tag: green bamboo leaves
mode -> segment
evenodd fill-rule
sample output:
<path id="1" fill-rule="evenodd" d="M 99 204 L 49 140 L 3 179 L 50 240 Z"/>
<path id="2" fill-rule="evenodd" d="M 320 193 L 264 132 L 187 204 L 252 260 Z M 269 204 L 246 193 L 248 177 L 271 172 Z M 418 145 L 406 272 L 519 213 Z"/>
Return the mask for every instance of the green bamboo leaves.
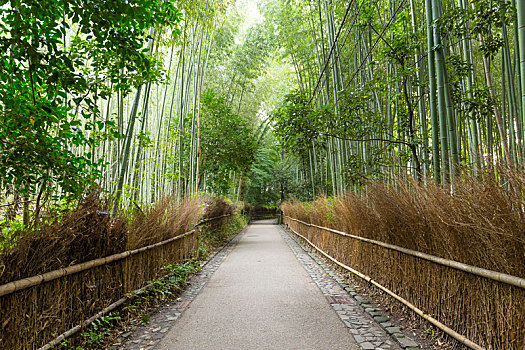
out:
<path id="1" fill-rule="evenodd" d="M 298 171 L 298 181 L 308 181 L 314 192 L 341 194 L 344 190 L 353 188 L 354 175 L 345 179 L 344 174 L 360 172 L 364 178 L 379 178 L 389 182 L 394 176 L 410 174 L 424 182 L 422 174 L 438 183 L 449 185 L 464 172 L 477 174 L 483 169 L 497 163 L 511 167 L 522 164 L 523 152 L 525 101 L 525 22 L 523 2 L 496 0 L 490 2 L 478 0 L 374 1 L 298 1 L 279 2 L 283 7 L 272 13 L 283 38 L 281 44 L 295 66 L 299 89 L 310 103 L 311 115 L 327 119 L 321 122 L 312 117 L 306 123 L 318 134 L 293 126 L 299 114 L 290 115 L 288 122 L 280 122 L 277 130 L 286 140 L 301 131 L 295 140 L 285 141 L 291 144 L 305 138 L 314 138 L 314 143 L 300 142 L 301 147 L 296 154 L 304 162 Z M 360 99 L 360 108 L 348 107 L 348 96 L 364 90 L 371 92 Z M 293 29 L 288 21 L 291 15 L 299 21 L 300 30 Z M 356 121 L 343 129 L 333 127 L 350 119 Z M 335 42 L 340 25 L 345 37 Z M 345 24 L 345 13 L 349 9 L 352 20 Z M 321 185 L 316 178 L 323 178 Z"/>

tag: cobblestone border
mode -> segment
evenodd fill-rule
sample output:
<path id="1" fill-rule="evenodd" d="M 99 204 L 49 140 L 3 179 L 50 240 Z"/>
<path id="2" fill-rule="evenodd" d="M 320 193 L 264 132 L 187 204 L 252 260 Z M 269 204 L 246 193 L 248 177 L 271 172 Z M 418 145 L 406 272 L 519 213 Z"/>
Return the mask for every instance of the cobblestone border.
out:
<path id="1" fill-rule="evenodd" d="M 361 349 L 392 350 L 420 350 L 420 345 L 402 332 L 402 328 L 394 324 L 383 310 L 371 303 L 368 298 L 358 295 L 353 287 L 344 281 L 297 239 L 280 226 L 279 231 L 285 241 L 325 296 L 334 310 L 345 324 Z"/>
<path id="2" fill-rule="evenodd" d="M 122 345 L 112 349 L 141 350 L 149 350 L 154 348 L 175 324 L 177 320 L 188 307 L 195 298 L 210 279 L 213 274 L 237 244 L 247 230 L 244 229 L 222 247 L 207 261 L 201 265 L 202 270 L 190 279 L 190 284 L 180 296 L 176 300 L 169 302 L 150 316 L 150 321 L 148 325 L 139 327 L 133 331 L 123 335 Z"/>

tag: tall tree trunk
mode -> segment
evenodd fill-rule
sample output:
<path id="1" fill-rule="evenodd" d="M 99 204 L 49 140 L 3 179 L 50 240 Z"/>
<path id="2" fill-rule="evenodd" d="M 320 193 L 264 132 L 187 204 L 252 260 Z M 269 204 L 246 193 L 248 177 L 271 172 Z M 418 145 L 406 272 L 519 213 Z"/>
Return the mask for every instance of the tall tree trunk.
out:
<path id="1" fill-rule="evenodd" d="M 507 141 L 506 130 L 499 108 L 495 102 L 493 110 L 494 116 L 496 120 L 497 125 L 501 143 L 503 148 L 503 152 L 507 166 L 512 167 L 513 165 L 512 158 L 509 149 Z M 496 95 L 493 83 L 489 64 L 487 55 L 483 55 L 483 64 L 485 75 L 486 82 L 492 99 L 496 102 Z M 479 39 L 482 44 L 484 43 L 483 38 L 480 33 Z"/>
<path id="2" fill-rule="evenodd" d="M 436 72 L 434 48 L 433 27 L 432 0 L 426 0 L 426 10 L 427 42 L 427 53 L 428 67 L 429 89 L 429 105 L 432 133 L 432 159 L 434 179 L 437 183 L 441 183 L 440 160 L 439 126 L 439 125 L 436 101 L 437 98 L 436 93 L 437 88 L 436 81 Z"/>
<path id="3" fill-rule="evenodd" d="M 126 142 L 123 149 L 122 154 L 122 160 L 119 175 L 119 179 L 115 195 L 113 206 L 113 211 L 112 215 L 115 216 L 118 210 L 121 199 L 124 184 L 127 173 L 128 168 L 128 164 L 130 156 L 131 142 L 133 137 L 134 127 L 135 122 L 141 93 L 142 85 L 140 85 L 137 90 L 133 106 L 128 124 L 128 127 L 126 135 Z"/>
<path id="4" fill-rule="evenodd" d="M 525 2 L 522 0 L 517 0 L 516 3 L 517 10 L 518 38 L 519 42 L 515 44 L 519 45 L 519 67 L 520 75 L 521 97 L 521 105 L 522 109 L 521 113 L 521 117 L 525 119 Z"/>
<path id="5" fill-rule="evenodd" d="M 427 164 L 427 150 L 429 145 L 427 121 L 425 101 L 424 94 L 425 96 L 423 84 L 418 84 L 417 88 L 418 102 L 418 112 L 421 136 L 423 143 L 421 148 L 422 174 L 424 177 L 428 177 Z M 414 60 L 418 79 L 421 83 L 424 80 L 422 67 L 420 63 L 421 51 L 421 47 L 419 44 L 414 55 Z M 414 0 L 410 0 L 411 12 L 411 17 L 413 33 L 417 34 L 418 27 L 416 9 Z"/>
<path id="6" fill-rule="evenodd" d="M 114 199 L 112 216 L 115 216 L 119 208 L 120 203 L 125 179 L 127 174 L 129 160 L 130 156 L 131 142 L 133 138 L 134 128 L 135 122 L 137 117 L 142 85 L 140 85 L 137 89 L 133 105 L 128 123 L 128 127 L 126 135 L 125 145 L 122 151 L 122 158 L 120 170 L 119 175 L 119 179 Z M 148 41 L 147 50 L 151 52 L 154 41 L 153 37 L 155 33 L 155 29 L 150 29 L 150 36 L 153 38 Z"/>
<path id="7" fill-rule="evenodd" d="M 445 77 L 446 71 L 444 59 L 444 53 L 442 47 L 440 30 L 436 21 L 441 17 L 440 8 L 440 0 L 432 0 L 433 38 L 435 50 L 434 52 L 435 58 L 435 63 L 437 79 L 439 126 L 441 145 L 441 157 L 442 179 L 444 183 L 448 183 L 450 180 L 450 160 L 449 155 L 447 122 L 448 118 L 447 113 L 447 95 L 445 89 L 448 89 Z"/>
<path id="8" fill-rule="evenodd" d="M 469 127 L 470 142 L 469 140 L 470 151 L 474 174 L 477 174 L 481 168 L 481 156 L 479 148 L 480 147 L 479 143 L 478 126 L 477 119 L 471 114 L 469 114 Z M 463 46 L 463 57 L 465 62 L 471 67 L 473 63 L 472 56 L 472 44 L 469 32 L 464 39 L 462 44 Z M 473 101 L 474 77 L 474 71 L 472 70 L 465 79 L 465 85 L 468 99 Z M 468 0 L 461 0 L 461 6 L 464 10 L 468 10 Z M 465 29 L 468 29 L 469 24 L 468 21 L 465 25 Z"/>

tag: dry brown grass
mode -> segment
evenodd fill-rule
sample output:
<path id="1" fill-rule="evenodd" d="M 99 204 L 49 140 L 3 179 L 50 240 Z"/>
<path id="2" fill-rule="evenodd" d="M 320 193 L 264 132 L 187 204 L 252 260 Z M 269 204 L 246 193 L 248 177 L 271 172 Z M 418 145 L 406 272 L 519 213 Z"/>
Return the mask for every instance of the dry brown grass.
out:
<path id="1" fill-rule="evenodd" d="M 208 211 L 203 210 L 205 204 L 199 199 L 185 200 L 181 204 L 169 199 L 161 200 L 153 207 L 137 213 L 133 219 L 110 219 L 105 203 L 93 195 L 88 197 L 80 203 L 77 209 L 65 214 L 61 220 L 54 220 L 52 224 L 40 225 L 39 229 L 21 233 L 19 239 L 13 247 L 0 252 L 0 284 L 98 258 L 160 242 L 192 230 L 202 215 L 209 217 L 233 212 L 233 207 L 223 200 L 206 199 Z M 58 335 L 80 323 L 122 297 L 126 293 L 140 288 L 165 274 L 164 265 L 180 263 L 193 256 L 198 247 L 198 233 L 196 233 L 112 263 L 60 278 L 37 286 L 0 297 L 0 349 L 32 349 L 43 345 Z"/>
<path id="2" fill-rule="evenodd" d="M 313 203 L 285 203 L 282 208 L 287 215 L 308 222 L 330 227 L 354 234 L 476 266 L 525 278 L 525 209 L 524 196 L 525 183 L 523 174 L 498 170 L 508 182 L 502 185 L 491 172 L 476 178 L 465 178 L 455 184 L 453 192 L 433 184 L 422 185 L 406 180 L 399 180 L 394 188 L 379 184 L 370 184 L 366 196 L 348 194 L 339 200 L 322 198 Z M 303 234 L 335 258 L 365 273 L 454 329 L 489 349 L 525 349 L 525 290 L 492 281 L 369 244 L 312 228 L 289 221 L 290 226 Z"/>
<path id="3" fill-rule="evenodd" d="M 124 251 L 126 246 L 127 238 L 127 230 L 125 221 L 119 218 L 111 220 L 107 212 L 107 202 L 100 199 L 93 194 L 88 196 L 79 203 L 76 209 L 68 212 L 58 219 L 52 219 L 51 223 L 40 224 L 38 228 L 19 233 L 19 238 L 13 248 L 0 251 L 0 284 L 69 266 Z"/>
<path id="4" fill-rule="evenodd" d="M 233 218 L 232 216 L 226 217 L 226 215 L 230 215 L 239 209 L 235 205 L 228 203 L 224 198 L 220 197 L 215 199 L 209 198 L 205 198 L 204 201 L 205 212 L 202 219 L 205 224 L 198 228 L 202 233 L 200 237 L 204 243 L 203 246 L 211 247 L 219 244 L 226 239 L 228 234 L 227 230 L 222 229 L 227 226 Z M 214 218 L 221 218 L 217 220 L 209 220 Z"/>
<path id="5" fill-rule="evenodd" d="M 166 198 L 156 203 L 152 208 L 135 216 L 131 223 L 128 238 L 127 249 L 134 249 L 163 241 L 189 231 L 192 229 L 192 225 L 196 223 L 202 214 L 202 210 L 201 201 L 197 199 L 185 199 L 182 203 L 177 203 L 173 198 Z"/>
<path id="6" fill-rule="evenodd" d="M 211 198 L 204 198 L 205 206 L 205 212 L 202 219 L 205 220 L 231 214 L 236 210 L 235 206 L 229 203 L 224 199 L 224 198 L 220 197 L 215 199 Z"/>

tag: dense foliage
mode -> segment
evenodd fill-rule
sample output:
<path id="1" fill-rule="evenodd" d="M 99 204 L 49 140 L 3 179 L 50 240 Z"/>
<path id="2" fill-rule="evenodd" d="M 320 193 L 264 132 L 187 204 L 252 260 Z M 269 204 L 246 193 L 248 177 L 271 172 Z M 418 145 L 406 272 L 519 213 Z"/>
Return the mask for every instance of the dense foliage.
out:
<path id="1" fill-rule="evenodd" d="M 29 222 L 31 209 L 35 209 L 34 218 L 38 220 L 42 203 L 61 211 L 63 199 L 78 199 L 90 188 L 97 187 L 113 196 L 113 213 L 124 207 L 150 203 L 168 194 L 180 198 L 201 191 L 244 199 L 248 182 L 247 176 L 254 161 L 257 147 L 267 131 L 267 124 L 258 118 L 259 106 L 265 102 L 256 100 L 261 84 L 257 80 L 266 75 L 270 44 L 264 27 L 254 22 L 246 23 L 238 12 L 250 2 L 236 6 L 230 1 L 194 1 L 140 0 L 134 1 L 92 1 L 88 3 L 64 1 L 0 1 L 1 86 L 0 91 L 0 204 L 3 209 L 0 225 L 6 235 L 20 225 L 22 208 L 24 225 Z M 273 92 L 266 90 L 267 98 L 275 98 Z"/>
<path id="2" fill-rule="evenodd" d="M 150 29 L 159 26 L 174 27 L 180 19 L 180 14 L 170 2 L 160 0 L 138 1 L 95 1 L 85 2 L 57 1 L 0 1 L 0 62 L 0 102 L 0 176 L 3 187 L 10 185 L 26 195 L 58 186 L 66 193 L 80 194 L 97 174 L 97 165 L 104 160 L 93 157 L 91 150 L 98 145 L 100 138 L 113 131 L 112 122 L 101 119 L 97 99 L 106 99 L 114 92 L 129 93 L 131 88 L 158 78 L 161 68 L 144 46 L 145 42 L 154 32 Z"/>
<path id="3" fill-rule="evenodd" d="M 253 163 L 256 146 L 256 141 L 255 134 L 246 120 L 233 113 L 231 108 L 226 102 L 224 98 L 216 96 L 212 91 L 204 95 L 202 100 L 203 106 L 203 111 L 202 116 L 203 120 L 201 132 L 202 142 L 202 170 L 206 174 L 209 188 L 215 193 L 224 195 L 228 194 L 231 185 L 230 178 L 230 174 L 234 172 L 240 173 L 244 173 L 248 171 Z"/>
<path id="4" fill-rule="evenodd" d="M 201 1 L 136 1 L 44 2 L 1 2 L 1 78 L 0 151 L 1 202 L 10 205 L 9 216 L 14 218 L 22 203 L 81 193 L 92 184 L 114 195 L 113 211 L 131 204 L 153 202 L 166 195 L 183 196 L 203 191 L 264 204 L 276 204 L 285 197 L 308 198 L 359 189 L 368 179 L 389 181 L 398 175 L 411 175 L 419 181 L 450 183 L 463 172 L 475 174 L 496 162 L 519 168 L 523 160 L 525 68 L 525 33 L 518 24 L 525 22 L 521 2 L 503 0 L 361 1 L 330 0 L 315 2 L 279 0 L 258 2 L 221 0 Z"/>
<path id="5" fill-rule="evenodd" d="M 450 183 L 463 172 L 475 174 L 495 163 L 502 163 L 509 167 L 521 167 L 523 160 L 525 71 L 525 32 L 523 28 L 525 13 L 521 2 L 501 0 L 487 1 L 476 0 L 376 1 L 366 0 L 355 2 L 332 0 L 321 2 L 308 2 L 298 0 L 266 2 L 263 12 L 267 19 L 273 21 L 279 34 L 279 44 L 286 58 L 292 60 L 297 76 L 298 91 L 285 96 L 273 113 L 277 133 L 291 156 L 298 158 L 297 182 L 311 183 L 312 193 L 342 194 L 346 190 L 359 188 L 367 178 L 389 181 L 395 176 L 411 174 L 421 182 L 430 178 L 439 183 Z"/>

